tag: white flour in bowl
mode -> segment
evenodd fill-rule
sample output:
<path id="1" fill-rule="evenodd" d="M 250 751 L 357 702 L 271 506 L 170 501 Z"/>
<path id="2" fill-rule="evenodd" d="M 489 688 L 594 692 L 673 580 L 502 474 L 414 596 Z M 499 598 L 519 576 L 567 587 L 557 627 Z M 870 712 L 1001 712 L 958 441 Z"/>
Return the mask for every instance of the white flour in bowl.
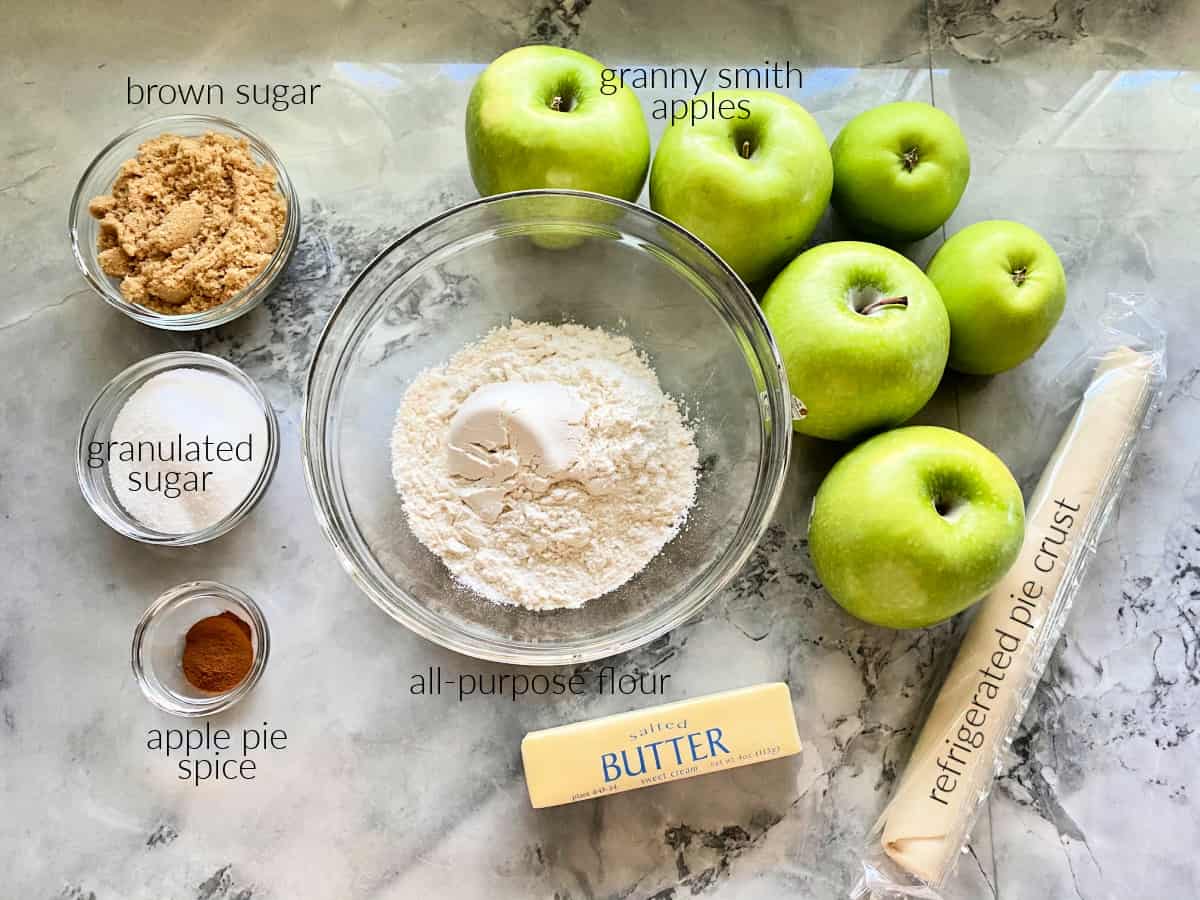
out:
<path id="1" fill-rule="evenodd" d="M 420 373 L 406 391 L 396 418 L 391 445 L 393 474 L 411 530 L 462 583 L 489 599 L 538 610 L 577 607 L 620 586 L 644 568 L 681 527 L 696 497 L 698 454 L 693 435 L 676 403 L 661 390 L 655 373 L 628 339 L 586 326 L 514 322 L 459 350 L 446 364 Z"/>

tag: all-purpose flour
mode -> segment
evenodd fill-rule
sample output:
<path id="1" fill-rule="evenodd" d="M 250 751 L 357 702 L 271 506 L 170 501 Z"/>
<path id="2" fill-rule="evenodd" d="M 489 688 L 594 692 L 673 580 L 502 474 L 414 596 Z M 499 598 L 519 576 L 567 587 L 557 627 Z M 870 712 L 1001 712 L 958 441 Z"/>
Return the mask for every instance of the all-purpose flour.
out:
<path id="1" fill-rule="evenodd" d="M 654 372 L 628 339 L 585 326 L 514 322 L 459 350 L 445 365 L 421 372 L 405 393 L 392 434 L 392 470 L 408 522 L 416 537 L 443 560 L 455 578 L 487 598 L 535 609 L 574 607 L 617 588 L 646 566 L 681 527 L 696 497 L 698 453 L 693 435 L 676 403 L 662 392 Z"/>

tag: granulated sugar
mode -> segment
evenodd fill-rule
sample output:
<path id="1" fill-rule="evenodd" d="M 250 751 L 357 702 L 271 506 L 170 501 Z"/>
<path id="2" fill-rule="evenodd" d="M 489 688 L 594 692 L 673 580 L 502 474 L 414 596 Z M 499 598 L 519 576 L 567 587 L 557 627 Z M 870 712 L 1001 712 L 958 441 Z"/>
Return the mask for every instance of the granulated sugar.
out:
<path id="1" fill-rule="evenodd" d="M 265 464 L 268 437 L 267 420 L 253 396 L 229 377 L 201 369 L 181 368 L 159 373 L 147 379 L 124 403 L 111 427 L 108 473 L 113 490 L 123 509 L 148 528 L 168 534 L 185 534 L 213 526 L 233 512 L 253 488 Z"/>
<path id="2" fill-rule="evenodd" d="M 698 453 L 693 435 L 676 403 L 661 390 L 655 373 L 628 339 L 586 326 L 515 322 L 458 351 L 445 365 L 422 372 L 405 392 L 392 435 L 392 470 L 407 519 L 417 539 L 441 558 L 456 579 L 489 599 L 536 609 L 577 607 L 620 586 L 645 567 L 681 527 L 696 497 Z M 470 446 L 450 446 L 451 422 L 470 399 L 455 425 L 456 441 L 471 440 Z M 481 387 L 509 382 L 511 390 L 491 388 L 476 393 Z"/>

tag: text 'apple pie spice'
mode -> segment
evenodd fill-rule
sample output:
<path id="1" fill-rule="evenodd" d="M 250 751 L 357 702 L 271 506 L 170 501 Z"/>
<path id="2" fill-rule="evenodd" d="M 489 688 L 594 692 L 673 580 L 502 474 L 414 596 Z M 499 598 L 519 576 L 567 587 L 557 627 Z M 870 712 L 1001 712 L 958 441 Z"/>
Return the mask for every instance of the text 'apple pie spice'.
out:
<path id="1" fill-rule="evenodd" d="M 619 587 L 643 569 L 678 532 L 696 498 L 698 453 L 693 434 L 676 402 L 663 393 L 654 371 L 629 340 L 595 328 L 514 321 L 457 352 L 446 364 L 419 373 L 404 395 L 392 435 L 392 471 L 409 525 L 418 540 L 440 557 L 455 578 L 486 598 L 538 610 L 576 607 Z"/>
<path id="2" fill-rule="evenodd" d="M 226 611 L 197 621 L 186 633 L 181 667 L 188 682 L 198 689 L 214 693 L 223 693 L 232 690 L 244 680 L 253 665 L 254 653 L 251 629 L 248 624 L 232 612 Z"/>

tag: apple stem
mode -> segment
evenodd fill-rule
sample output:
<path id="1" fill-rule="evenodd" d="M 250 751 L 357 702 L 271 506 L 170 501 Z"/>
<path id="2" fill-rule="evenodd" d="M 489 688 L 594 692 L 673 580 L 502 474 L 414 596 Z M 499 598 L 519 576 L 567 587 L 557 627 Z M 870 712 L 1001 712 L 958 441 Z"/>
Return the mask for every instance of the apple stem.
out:
<path id="1" fill-rule="evenodd" d="M 919 160 L 919 155 L 917 147 L 912 147 L 905 151 L 902 157 L 903 164 L 905 171 L 909 172 L 913 171 Z"/>
<path id="2" fill-rule="evenodd" d="M 751 154 L 750 140 L 744 140 L 741 145 L 740 154 L 744 159 L 749 159 Z"/>
<path id="3" fill-rule="evenodd" d="M 1027 277 L 1027 271 L 1026 267 L 1022 266 L 1015 269 L 1010 273 L 1015 286 L 1021 286 Z"/>
<path id="4" fill-rule="evenodd" d="M 859 311 L 861 315 L 868 316 L 877 311 L 888 308 L 907 308 L 909 299 L 905 296 L 898 296 L 896 297 L 884 297 L 878 298 L 867 305 Z"/>
<path id="5" fill-rule="evenodd" d="M 553 111 L 561 111 L 561 107 L 563 98 L 558 95 L 553 97 L 551 102 L 550 107 Z"/>

